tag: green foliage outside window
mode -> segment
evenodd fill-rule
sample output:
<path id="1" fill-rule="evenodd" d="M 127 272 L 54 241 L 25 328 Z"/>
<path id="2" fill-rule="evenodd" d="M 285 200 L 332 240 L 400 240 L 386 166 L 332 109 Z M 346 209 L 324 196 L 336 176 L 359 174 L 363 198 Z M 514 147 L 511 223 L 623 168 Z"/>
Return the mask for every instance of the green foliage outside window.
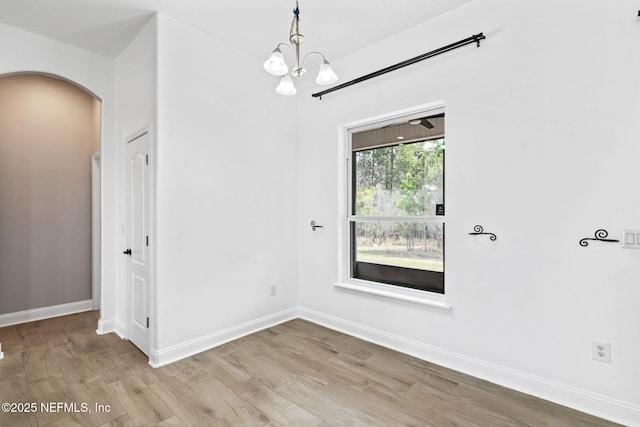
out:
<path id="1" fill-rule="evenodd" d="M 443 175 L 444 139 L 389 146 L 356 152 L 356 215 L 363 216 L 369 215 L 386 216 L 414 216 L 435 215 L 435 203 L 442 203 L 444 174 Z"/>
<path id="2" fill-rule="evenodd" d="M 435 205 L 443 203 L 444 173 L 444 138 L 441 139 L 394 145 L 355 152 L 355 216 L 407 217 L 435 217 Z M 442 272 L 442 249 L 443 230 L 441 224 L 432 222 L 382 221 L 358 222 L 356 229 L 358 253 L 357 260 L 362 261 L 404 266 Z"/>

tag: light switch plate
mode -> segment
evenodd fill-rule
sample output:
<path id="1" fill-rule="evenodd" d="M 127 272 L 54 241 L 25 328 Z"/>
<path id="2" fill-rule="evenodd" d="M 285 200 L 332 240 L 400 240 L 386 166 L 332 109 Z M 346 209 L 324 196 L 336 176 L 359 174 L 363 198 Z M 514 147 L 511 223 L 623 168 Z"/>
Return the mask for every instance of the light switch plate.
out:
<path id="1" fill-rule="evenodd" d="M 640 229 L 627 229 L 622 231 L 621 243 L 624 248 L 636 249 L 640 249 Z"/>

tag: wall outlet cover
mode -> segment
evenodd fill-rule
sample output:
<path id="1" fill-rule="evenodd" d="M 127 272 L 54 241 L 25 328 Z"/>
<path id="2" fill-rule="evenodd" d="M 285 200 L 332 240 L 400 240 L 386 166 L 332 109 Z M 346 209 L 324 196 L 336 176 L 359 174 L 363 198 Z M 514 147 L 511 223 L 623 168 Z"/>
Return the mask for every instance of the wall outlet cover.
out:
<path id="1" fill-rule="evenodd" d="M 593 340 L 592 343 L 592 356 L 593 360 L 599 361 L 607 363 L 611 363 L 611 344 L 606 342 L 597 341 Z"/>

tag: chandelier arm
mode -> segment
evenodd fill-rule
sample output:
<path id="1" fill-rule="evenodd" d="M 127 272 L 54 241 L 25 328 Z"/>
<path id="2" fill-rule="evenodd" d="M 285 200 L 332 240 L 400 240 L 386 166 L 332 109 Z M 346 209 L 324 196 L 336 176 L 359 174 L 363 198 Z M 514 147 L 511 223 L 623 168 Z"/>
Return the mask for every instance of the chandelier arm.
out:
<path id="1" fill-rule="evenodd" d="M 285 46 L 291 53 L 293 55 L 294 59 L 296 59 L 296 55 L 294 50 L 293 49 L 289 44 L 283 43 L 279 43 L 277 46 L 277 48 L 280 48 L 281 46 Z"/>
<path id="2" fill-rule="evenodd" d="M 317 54 L 321 56 L 323 59 L 323 61 L 327 61 L 325 56 L 321 53 L 317 51 L 314 51 L 307 53 L 302 60 L 301 65 L 301 67 L 304 67 L 304 64 L 307 58 L 308 57 L 313 54 Z"/>
<path id="3" fill-rule="evenodd" d="M 290 52 L 291 52 L 296 68 L 301 68 L 300 64 L 299 51 L 299 46 L 297 43 L 295 51 L 289 44 L 284 43 L 280 43 L 279 45 L 278 43 L 278 47 L 283 46 L 287 47 Z"/>

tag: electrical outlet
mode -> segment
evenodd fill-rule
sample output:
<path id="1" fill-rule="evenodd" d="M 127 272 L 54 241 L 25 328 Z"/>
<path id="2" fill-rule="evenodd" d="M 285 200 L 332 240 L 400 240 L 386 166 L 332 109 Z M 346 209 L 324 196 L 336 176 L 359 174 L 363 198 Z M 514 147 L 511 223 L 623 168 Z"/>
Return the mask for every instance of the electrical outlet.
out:
<path id="1" fill-rule="evenodd" d="M 611 363 L 611 344 L 603 342 L 596 341 L 592 341 L 592 356 L 593 360 L 599 361 L 607 363 Z"/>
<path id="2" fill-rule="evenodd" d="M 271 296 L 275 296 L 277 293 L 277 286 L 276 284 L 272 284 L 270 288 L 270 294 Z"/>

